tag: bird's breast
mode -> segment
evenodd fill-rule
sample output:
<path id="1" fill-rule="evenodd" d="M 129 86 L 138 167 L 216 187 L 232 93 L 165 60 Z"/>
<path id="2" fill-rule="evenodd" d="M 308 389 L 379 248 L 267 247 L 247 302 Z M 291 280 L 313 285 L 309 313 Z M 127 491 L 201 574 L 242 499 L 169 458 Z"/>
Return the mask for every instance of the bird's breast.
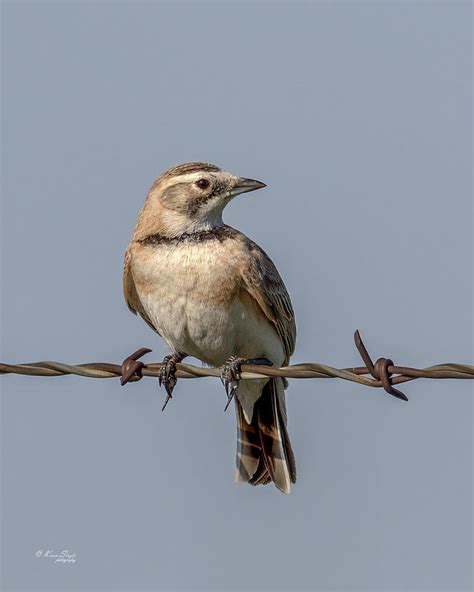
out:
<path id="1" fill-rule="evenodd" d="M 240 282 L 240 275 L 237 270 L 239 263 L 238 259 L 229 247 L 218 241 L 209 241 L 204 244 L 188 245 L 137 246 L 132 253 L 132 273 L 140 300 L 147 314 L 158 331 L 171 347 L 212 363 L 216 351 L 225 352 L 233 345 L 226 342 L 231 340 L 229 323 Z"/>
<path id="2" fill-rule="evenodd" d="M 217 241 L 198 245 L 169 246 L 163 245 L 152 247 L 138 247 L 139 251 L 134 254 L 132 261 L 132 271 L 137 287 L 143 293 L 150 291 L 154 294 L 172 294 L 195 302 L 201 300 L 207 303 L 212 302 L 218 304 L 227 302 L 236 290 L 239 276 L 236 271 L 238 260 L 227 248 Z"/>

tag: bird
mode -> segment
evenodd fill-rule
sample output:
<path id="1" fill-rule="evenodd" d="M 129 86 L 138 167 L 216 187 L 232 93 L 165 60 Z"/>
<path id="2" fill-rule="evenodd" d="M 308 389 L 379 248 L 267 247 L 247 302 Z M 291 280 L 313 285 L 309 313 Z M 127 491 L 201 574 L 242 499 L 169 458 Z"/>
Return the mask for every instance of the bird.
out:
<path id="1" fill-rule="evenodd" d="M 162 173 L 152 184 L 139 215 L 124 257 L 123 286 L 125 300 L 130 310 L 141 317 L 167 344 L 172 352 L 161 362 L 159 382 L 166 388 L 168 402 L 176 385 L 176 365 L 190 355 L 205 364 L 221 368 L 221 378 L 227 393 L 227 405 L 234 399 L 237 422 L 237 447 L 235 480 L 255 485 L 273 483 L 280 491 L 289 494 L 296 479 L 296 462 L 288 434 L 285 396 L 286 380 L 280 377 L 240 380 L 242 366 L 251 363 L 262 363 L 280 367 L 288 364 L 295 348 L 296 334 L 295 316 L 289 294 L 277 269 L 263 249 L 241 232 L 223 223 L 223 209 L 236 196 L 267 187 L 263 182 L 234 175 L 210 163 L 192 162 L 175 166 Z"/>

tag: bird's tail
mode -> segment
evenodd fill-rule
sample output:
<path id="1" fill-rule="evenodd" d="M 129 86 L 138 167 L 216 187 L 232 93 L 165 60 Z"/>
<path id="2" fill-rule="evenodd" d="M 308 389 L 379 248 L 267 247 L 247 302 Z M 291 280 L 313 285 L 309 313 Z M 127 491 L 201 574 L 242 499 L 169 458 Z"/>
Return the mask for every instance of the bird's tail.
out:
<path id="1" fill-rule="evenodd" d="M 265 484 L 273 480 L 278 489 L 285 493 L 290 493 L 291 486 L 296 480 L 296 468 L 295 459 L 289 438 L 286 425 L 287 421 L 283 380 L 278 377 L 270 379 L 264 386 L 261 397 L 255 403 L 252 419 L 250 425 L 246 419 L 241 404 L 236 396 L 235 400 L 237 417 L 237 463 L 236 480 L 248 482 L 253 485 Z"/>

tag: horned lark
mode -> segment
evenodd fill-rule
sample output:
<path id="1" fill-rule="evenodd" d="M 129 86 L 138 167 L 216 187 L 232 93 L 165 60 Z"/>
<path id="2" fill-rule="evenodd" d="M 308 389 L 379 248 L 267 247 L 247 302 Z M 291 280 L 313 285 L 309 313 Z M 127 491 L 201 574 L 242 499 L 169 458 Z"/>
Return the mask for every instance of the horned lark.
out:
<path id="1" fill-rule="evenodd" d="M 293 309 L 285 286 L 274 264 L 260 247 L 239 231 L 224 224 L 222 217 L 224 207 L 237 195 L 265 187 L 265 183 L 236 176 L 208 163 L 189 163 L 174 167 L 159 176 L 151 187 L 136 224 L 131 241 L 125 255 L 123 280 L 125 299 L 131 311 L 140 315 L 167 343 L 172 353 L 163 360 L 160 379 L 170 398 L 176 382 L 176 364 L 190 355 L 210 365 L 222 367 L 222 378 L 230 401 L 234 394 L 238 434 L 236 480 L 249 482 L 254 485 L 272 482 L 282 491 L 288 494 L 296 478 L 295 461 L 286 426 L 287 420 L 283 378 L 238 381 L 242 364 L 267 362 L 277 366 L 286 365 L 294 351 L 296 332 Z"/>

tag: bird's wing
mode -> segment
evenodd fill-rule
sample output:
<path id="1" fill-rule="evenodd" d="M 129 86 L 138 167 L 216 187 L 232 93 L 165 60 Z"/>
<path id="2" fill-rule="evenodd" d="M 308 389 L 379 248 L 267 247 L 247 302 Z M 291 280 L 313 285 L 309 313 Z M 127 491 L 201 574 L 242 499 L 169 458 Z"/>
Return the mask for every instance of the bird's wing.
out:
<path id="1" fill-rule="evenodd" d="M 153 330 L 157 332 L 150 319 L 147 315 L 143 307 L 138 294 L 136 288 L 131 268 L 131 246 L 130 244 L 125 253 L 123 275 L 123 288 L 125 300 L 130 311 L 136 314 L 138 313 Z"/>
<path id="2" fill-rule="evenodd" d="M 274 325 L 283 343 L 286 355 L 285 364 L 289 363 L 289 358 L 294 352 L 296 336 L 296 328 L 293 309 L 290 298 L 282 279 L 272 261 L 258 245 L 247 239 L 248 243 L 249 253 L 242 275 L 245 289 L 255 300 L 263 312 Z"/>

